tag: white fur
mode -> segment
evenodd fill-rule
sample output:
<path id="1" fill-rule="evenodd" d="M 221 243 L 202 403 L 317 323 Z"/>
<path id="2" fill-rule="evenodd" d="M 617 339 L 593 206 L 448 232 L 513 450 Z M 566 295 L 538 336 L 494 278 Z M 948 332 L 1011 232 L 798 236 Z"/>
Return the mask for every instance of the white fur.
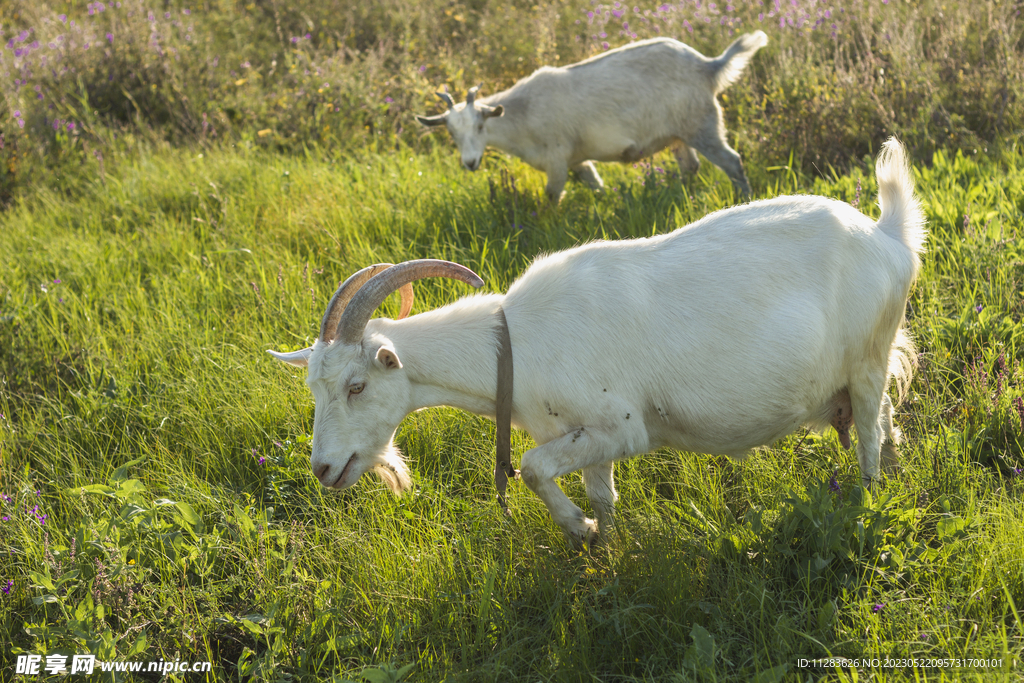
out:
<path id="1" fill-rule="evenodd" d="M 751 192 L 738 155 L 727 143 L 722 111 L 715 96 L 736 80 L 750 59 L 768 41 L 764 33 L 759 31 L 739 37 L 719 58 L 709 59 L 681 42 L 666 37 L 636 42 L 567 67 L 542 67 L 507 90 L 468 104 L 462 102 L 441 116 L 417 118 L 425 125 L 446 125 L 460 150 L 463 165 L 470 170 L 479 169 L 486 145 L 515 155 L 548 175 L 546 193 L 552 201 L 560 200 L 570 169 L 595 190 L 604 187 L 592 161 L 634 162 L 672 145 L 682 173 L 695 172 L 699 164 L 696 151 L 724 170 L 742 194 Z"/>
<path id="2" fill-rule="evenodd" d="M 589 497 L 602 528 L 611 521 L 615 498 L 612 462 L 661 447 L 742 457 L 753 447 L 771 443 L 801 426 L 828 427 L 838 405 L 852 406 L 861 472 L 867 481 L 878 477 L 880 451 L 892 465 L 898 438 L 886 389 L 891 376 L 906 384 L 912 371 L 913 347 L 901 326 L 909 289 L 917 274 L 926 231 L 902 146 L 890 139 L 877 162 L 882 219 L 876 223 L 846 203 L 817 196 L 780 197 L 720 211 L 669 234 L 643 239 L 593 243 L 538 258 L 504 295 L 477 295 L 404 320 L 374 319 L 367 325 L 361 345 L 315 344 L 308 355 L 310 385 L 317 401 L 312 466 L 324 485 L 350 486 L 364 470 L 382 463 L 400 472 L 390 481 L 397 491 L 408 484 L 408 475 L 390 440 L 406 414 L 428 406 L 449 405 L 494 418 L 497 345 L 494 314 L 501 305 L 508 321 L 514 357 L 513 425 L 529 432 L 539 445 L 522 456 L 522 479 L 547 505 L 554 519 L 576 544 L 591 540 L 599 527 L 563 494 L 554 479 L 582 469 Z M 349 395 L 348 387 L 364 383 L 361 393 Z M 302 365 L 305 357 L 293 355 L 286 360 Z"/>

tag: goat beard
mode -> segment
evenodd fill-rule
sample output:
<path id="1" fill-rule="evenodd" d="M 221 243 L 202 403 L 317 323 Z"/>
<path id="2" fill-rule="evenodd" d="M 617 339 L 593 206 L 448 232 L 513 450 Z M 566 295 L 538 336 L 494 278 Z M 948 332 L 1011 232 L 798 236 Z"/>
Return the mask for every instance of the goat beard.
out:
<path id="1" fill-rule="evenodd" d="M 392 442 L 387 446 L 383 452 L 374 456 L 372 468 L 396 495 L 405 492 L 411 485 L 411 478 L 409 469 L 403 458 L 401 453 Z"/>

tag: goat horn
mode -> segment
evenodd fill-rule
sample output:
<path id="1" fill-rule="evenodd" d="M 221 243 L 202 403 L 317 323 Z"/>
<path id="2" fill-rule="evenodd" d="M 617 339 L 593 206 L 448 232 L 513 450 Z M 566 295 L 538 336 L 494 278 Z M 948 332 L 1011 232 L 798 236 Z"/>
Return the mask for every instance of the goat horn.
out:
<path id="1" fill-rule="evenodd" d="M 482 83 L 473 87 L 468 91 L 466 101 L 467 106 L 471 106 L 473 103 L 477 94 L 482 86 Z"/>
<path id="2" fill-rule="evenodd" d="M 451 110 L 454 108 L 455 104 L 451 96 L 445 91 L 440 91 L 435 93 L 436 96 L 444 102 L 445 102 L 449 110 Z"/>
<path id="3" fill-rule="evenodd" d="M 329 302 L 322 321 L 319 336 L 320 340 L 325 343 L 329 343 L 335 338 L 338 325 L 348 304 L 364 284 L 376 275 L 395 265 L 390 263 L 380 263 L 362 269 L 348 278 L 337 290 Z M 411 310 L 414 298 L 413 291 L 410 283 L 398 288 L 401 295 L 401 311 L 398 319 L 405 318 Z"/>
<path id="4" fill-rule="evenodd" d="M 390 293 L 419 279 L 430 277 L 442 277 L 459 280 L 478 288 L 483 284 L 482 279 L 469 269 L 453 262 L 430 259 L 423 259 L 404 262 L 375 276 L 355 293 L 351 303 L 345 310 L 337 326 L 336 337 L 346 344 L 355 344 L 360 342 L 367 323 L 376 309 Z"/>

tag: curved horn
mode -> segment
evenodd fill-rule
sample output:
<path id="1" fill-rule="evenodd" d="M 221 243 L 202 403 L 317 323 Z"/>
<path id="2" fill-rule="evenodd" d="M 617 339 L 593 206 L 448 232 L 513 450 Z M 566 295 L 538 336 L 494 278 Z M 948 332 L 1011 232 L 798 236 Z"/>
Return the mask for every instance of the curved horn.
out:
<path id="1" fill-rule="evenodd" d="M 469 90 L 467 94 L 466 103 L 467 107 L 472 106 L 476 96 L 482 86 L 482 83 L 473 87 Z"/>
<path id="2" fill-rule="evenodd" d="M 380 263 L 362 269 L 351 276 L 340 286 L 332 297 L 323 316 L 319 336 L 320 340 L 325 343 L 329 343 L 335 338 L 338 325 L 348 304 L 363 285 L 376 275 L 395 265 L 390 263 Z M 410 283 L 399 288 L 401 296 L 401 311 L 398 319 L 405 318 L 411 309 L 413 302 L 413 291 Z"/>
<path id="3" fill-rule="evenodd" d="M 338 323 L 336 337 L 346 344 L 354 344 L 360 342 L 366 325 L 376 309 L 390 293 L 419 279 L 430 277 L 444 277 L 458 280 L 479 288 L 483 283 L 482 279 L 469 269 L 453 262 L 430 259 L 422 259 L 405 262 L 389 269 L 377 276 L 357 291 Z"/>
<path id="4" fill-rule="evenodd" d="M 455 104 L 453 100 L 449 94 L 445 91 L 440 91 L 435 93 L 436 96 L 444 102 L 447 106 L 450 111 L 454 108 Z"/>

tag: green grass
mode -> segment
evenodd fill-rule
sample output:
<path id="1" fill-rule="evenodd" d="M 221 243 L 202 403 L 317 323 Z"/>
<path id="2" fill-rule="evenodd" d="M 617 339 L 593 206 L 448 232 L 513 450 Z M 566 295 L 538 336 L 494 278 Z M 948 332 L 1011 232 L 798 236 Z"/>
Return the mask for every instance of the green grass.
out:
<path id="1" fill-rule="evenodd" d="M 111 163 L 72 195 L 39 186 L 0 216 L 0 490 L 11 499 L 0 506 L 0 584 L 14 583 L 0 599 L 1 679 L 12 679 L 15 653 L 92 652 L 103 660 L 211 660 L 214 680 L 567 680 L 855 680 L 992 679 L 984 669 L 799 669 L 798 658 L 997 658 L 1000 681 L 1019 678 L 1024 637 L 1024 487 L 1020 398 L 1024 391 L 1024 255 L 1017 235 L 1024 227 L 1024 153 L 1011 146 L 993 155 L 940 154 L 917 175 L 931 230 L 925 264 L 907 311 L 923 362 L 897 418 L 906 435 L 902 474 L 865 495 L 853 451 L 844 451 L 833 434 L 794 434 L 739 465 L 723 458 L 664 450 L 618 465 L 620 528 L 608 547 L 592 554 L 572 554 L 536 496 L 513 484 L 508 520 L 499 513 L 492 488 L 494 423 L 451 409 L 424 410 L 405 419 L 396 437 L 414 472 L 414 492 L 396 499 L 372 476 L 342 494 L 322 490 L 308 467 L 313 404 L 303 373 L 271 360 L 264 349 L 297 349 L 314 339 L 324 305 L 338 282 L 367 263 L 426 257 L 455 259 L 479 272 L 488 291 L 502 291 L 540 253 L 598 238 L 625 238 L 670 230 L 735 202 L 728 179 L 709 164 L 689 183 L 620 166 L 601 167 L 611 191 L 600 197 L 574 184 L 558 209 L 541 203 L 542 174 L 494 154 L 477 175 L 460 171 L 454 152 L 363 154 L 341 162 L 224 147 L 152 151 Z M 876 212 L 873 178 L 857 166 L 849 175 L 815 178 L 749 160 L 750 179 L 759 196 L 802 191 L 839 197 Z M 450 280 L 417 282 L 415 313 L 443 305 L 468 291 Z M 585 500 L 578 475 L 561 481 L 571 498 Z M 528 435 L 516 433 L 514 452 L 530 448 Z M 389 300 L 380 314 L 395 315 L 398 303 Z"/>

